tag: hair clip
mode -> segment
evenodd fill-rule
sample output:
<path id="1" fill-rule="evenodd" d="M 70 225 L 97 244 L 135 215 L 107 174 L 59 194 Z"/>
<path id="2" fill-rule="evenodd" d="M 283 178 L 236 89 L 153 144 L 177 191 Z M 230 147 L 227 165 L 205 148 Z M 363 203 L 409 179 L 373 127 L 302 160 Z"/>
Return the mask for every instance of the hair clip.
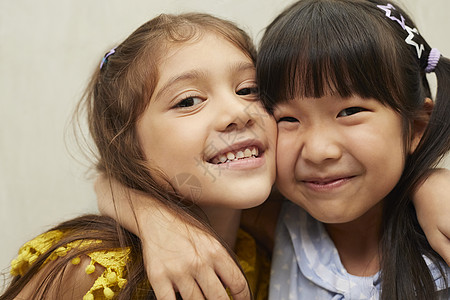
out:
<path id="1" fill-rule="evenodd" d="M 408 33 L 408 35 L 405 40 L 406 43 L 416 48 L 418 59 L 420 59 L 425 48 L 423 44 L 418 44 L 414 39 L 415 35 L 419 36 L 420 35 L 417 29 L 409 27 L 405 22 L 405 19 L 402 14 L 400 14 L 392 4 L 388 3 L 387 5 L 377 5 L 377 7 L 384 11 L 386 17 L 398 23 L 402 28 L 404 30 Z"/>
<path id="2" fill-rule="evenodd" d="M 115 47 L 112 49 L 107 53 L 105 55 L 102 60 L 100 65 L 100 69 L 102 69 L 103 65 L 107 62 L 108 57 L 114 54 L 117 47 Z"/>

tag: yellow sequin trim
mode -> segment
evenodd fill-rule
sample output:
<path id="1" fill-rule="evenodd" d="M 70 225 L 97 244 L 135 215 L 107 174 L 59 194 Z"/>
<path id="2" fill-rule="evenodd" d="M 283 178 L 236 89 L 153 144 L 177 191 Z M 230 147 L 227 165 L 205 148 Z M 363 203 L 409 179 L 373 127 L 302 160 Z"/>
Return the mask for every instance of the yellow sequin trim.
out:
<path id="1" fill-rule="evenodd" d="M 120 291 L 126 283 L 125 274 L 125 267 L 130 258 L 130 248 L 116 249 L 102 251 L 97 251 L 86 254 L 91 258 L 90 264 L 85 269 L 85 274 L 92 274 L 95 270 L 96 263 L 105 268 L 104 272 L 98 277 L 91 288 L 84 296 L 82 300 L 107 299 L 112 299 L 116 292 Z M 63 238 L 64 232 L 58 230 L 54 230 L 42 234 L 30 241 L 24 244 L 19 250 L 18 256 L 11 263 L 11 274 L 14 276 L 23 276 L 40 255 L 47 251 L 56 243 Z M 44 265 L 50 260 L 54 260 L 65 255 L 74 248 L 82 248 L 95 243 L 101 243 L 101 240 L 79 240 L 58 248 L 50 255 Z M 70 262 L 76 266 L 80 263 L 81 259 L 77 257 Z"/>
<path id="2" fill-rule="evenodd" d="M 91 259 L 91 263 L 86 269 L 86 273 L 89 274 L 95 271 L 95 263 L 97 263 L 105 268 L 105 271 L 99 276 L 90 289 L 83 298 L 83 300 L 100 299 L 111 299 L 114 297 L 115 293 L 120 291 L 126 283 L 125 274 L 124 275 L 126 263 L 129 261 L 130 248 L 126 248 L 124 249 L 119 249 L 93 252 L 88 254 Z"/>
<path id="3" fill-rule="evenodd" d="M 96 268 L 96 264 L 101 265 L 105 270 L 96 280 L 90 290 L 84 295 L 83 300 L 111 299 L 123 288 L 127 281 L 125 271 L 126 264 L 130 259 L 130 248 L 116 249 L 92 252 L 88 254 L 91 260 L 89 265 L 85 268 L 85 274 L 92 274 Z M 259 300 L 267 299 L 267 295 L 269 279 L 270 263 L 267 254 L 261 252 L 254 239 L 244 231 L 240 230 L 239 231 L 235 250 L 256 299 Z M 11 274 L 15 276 L 18 275 L 24 275 L 29 268 L 36 260 L 39 256 L 47 251 L 64 236 L 64 232 L 55 230 L 40 235 L 22 246 L 16 259 L 11 262 Z M 74 248 L 87 246 L 93 243 L 101 243 L 101 240 L 87 240 L 85 241 L 76 241 L 68 244 L 55 250 L 44 264 L 49 260 L 53 260 L 65 255 Z M 78 265 L 81 261 L 80 256 L 71 260 L 71 264 Z"/>
<path id="4" fill-rule="evenodd" d="M 62 238 L 63 234 L 61 231 L 52 231 L 42 234 L 30 241 L 24 244 L 19 250 L 17 258 L 12 260 L 11 265 L 11 275 L 16 276 L 21 275 L 22 277 L 29 268 L 35 261 L 39 256 L 49 250 L 51 246 Z"/>

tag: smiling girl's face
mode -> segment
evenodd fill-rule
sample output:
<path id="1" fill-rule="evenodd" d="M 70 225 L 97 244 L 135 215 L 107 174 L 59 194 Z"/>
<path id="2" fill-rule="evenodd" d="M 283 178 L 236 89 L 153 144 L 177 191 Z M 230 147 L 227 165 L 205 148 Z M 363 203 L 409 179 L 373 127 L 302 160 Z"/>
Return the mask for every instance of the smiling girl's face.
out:
<path id="1" fill-rule="evenodd" d="M 325 223 L 346 223 L 357 219 L 365 215 L 370 217 L 370 212 L 382 208 L 378 204 L 396 185 L 404 169 L 405 153 L 403 141 L 402 118 L 394 110 L 374 99 L 365 99 L 355 96 L 344 99 L 338 96 L 327 96 L 320 98 L 303 98 L 295 99 L 277 105 L 274 112 L 275 117 L 278 123 L 277 172 L 277 184 L 280 191 L 290 200 L 306 209 L 313 217 Z"/>
<path id="2" fill-rule="evenodd" d="M 148 106 L 137 124 L 138 137 L 150 167 L 159 169 L 170 179 L 173 186 L 184 196 L 200 205 L 206 206 L 210 205 L 241 209 L 255 206 L 263 202 L 268 196 L 275 178 L 276 125 L 272 117 L 267 114 L 258 99 L 254 63 L 239 48 L 223 38 L 211 33 L 204 33 L 199 38 L 179 44 L 171 44 L 158 68 L 159 79 Z"/>

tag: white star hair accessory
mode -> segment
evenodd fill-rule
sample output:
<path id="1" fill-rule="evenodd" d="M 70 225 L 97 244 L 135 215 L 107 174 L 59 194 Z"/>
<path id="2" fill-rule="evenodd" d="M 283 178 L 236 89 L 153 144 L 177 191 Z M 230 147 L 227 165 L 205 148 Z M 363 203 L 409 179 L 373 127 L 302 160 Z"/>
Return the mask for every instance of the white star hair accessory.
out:
<path id="1" fill-rule="evenodd" d="M 408 33 L 408 35 L 406 39 L 405 38 L 406 43 L 415 47 L 419 59 L 420 59 L 423 51 L 425 49 L 423 44 L 420 44 L 420 46 L 417 42 L 413 41 L 414 35 L 415 34 L 419 35 L 418 30 L 415 28 L 413 28 L 413 29 L 406 25 L 406 30 Z"/>
<path id="2" fill-rule="evenodd" d="M 424 49 L 424 45 L 423 44 L 419 44 L 413 40 L 414 37 L 416 33 L 416 35 L 420 35 L 417 29 L 418 28 L 412 28 L 406 25 L 405 23 L 405 19 L 400 13 L 396 12 L 396 8 L 391 4 L 389 3 L 386 5 L 378 5 L 376 6 L 385 12 L 385 16 L 392 20 L 397 22 L 402 28 L 404 30 L 408 33 L 408 35 L 405 39 L 405 42 L 410 45 L 415 47 L 416 49 L 417 55 L 420 60 L 422 53 Z M 393 13 L 394 11 L 398 14 L 400 18 L 396 17 Z"/>
<path id="3" fill-rule="evenodd" d="M 392 5 L 388 3 L 387 5 L 377 5 L 377 7 L 384 11 L 385 11 L 385 16 L 392 20 L 393 20 L 400 24 L 401 27 L 405 30 L 406 30 L 405 26 L 405 21 L 404 17 L 400 14 L 399 14 L 401 19 L 399 19 L 396 17 L 392 15 L 392 10 L 396 10 L 396 8 Z"/>

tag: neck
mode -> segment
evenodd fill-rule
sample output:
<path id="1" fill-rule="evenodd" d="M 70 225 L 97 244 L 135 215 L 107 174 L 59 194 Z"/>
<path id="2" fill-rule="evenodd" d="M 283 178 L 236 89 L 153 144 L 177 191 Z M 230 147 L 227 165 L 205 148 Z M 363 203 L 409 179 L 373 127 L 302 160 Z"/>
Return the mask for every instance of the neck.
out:
<path id="1" fill-rule="evenodd" d="M 338 251 L 342 263 L 348 273 L 358 276 L 371 276 L 377 273 L 380 268 L 380 253 L 379 245 L 381 234 L 381 228 L 382 206 L 378 205 L 359 218 L 350 222 L 342 224 L 324 224 L 326 229 L 334 243 Z"/>
<path id="2" fill-rule="evenodd" d="M 233 250 L 236 242 L 237 233 L 239 226 L 240 222 L 241 210 L 227 208 L 211 207 L 202 207 L 203 212 L 205 213 L 210 223 L 213 228 L 217 233 L 227 244 Z"/>

